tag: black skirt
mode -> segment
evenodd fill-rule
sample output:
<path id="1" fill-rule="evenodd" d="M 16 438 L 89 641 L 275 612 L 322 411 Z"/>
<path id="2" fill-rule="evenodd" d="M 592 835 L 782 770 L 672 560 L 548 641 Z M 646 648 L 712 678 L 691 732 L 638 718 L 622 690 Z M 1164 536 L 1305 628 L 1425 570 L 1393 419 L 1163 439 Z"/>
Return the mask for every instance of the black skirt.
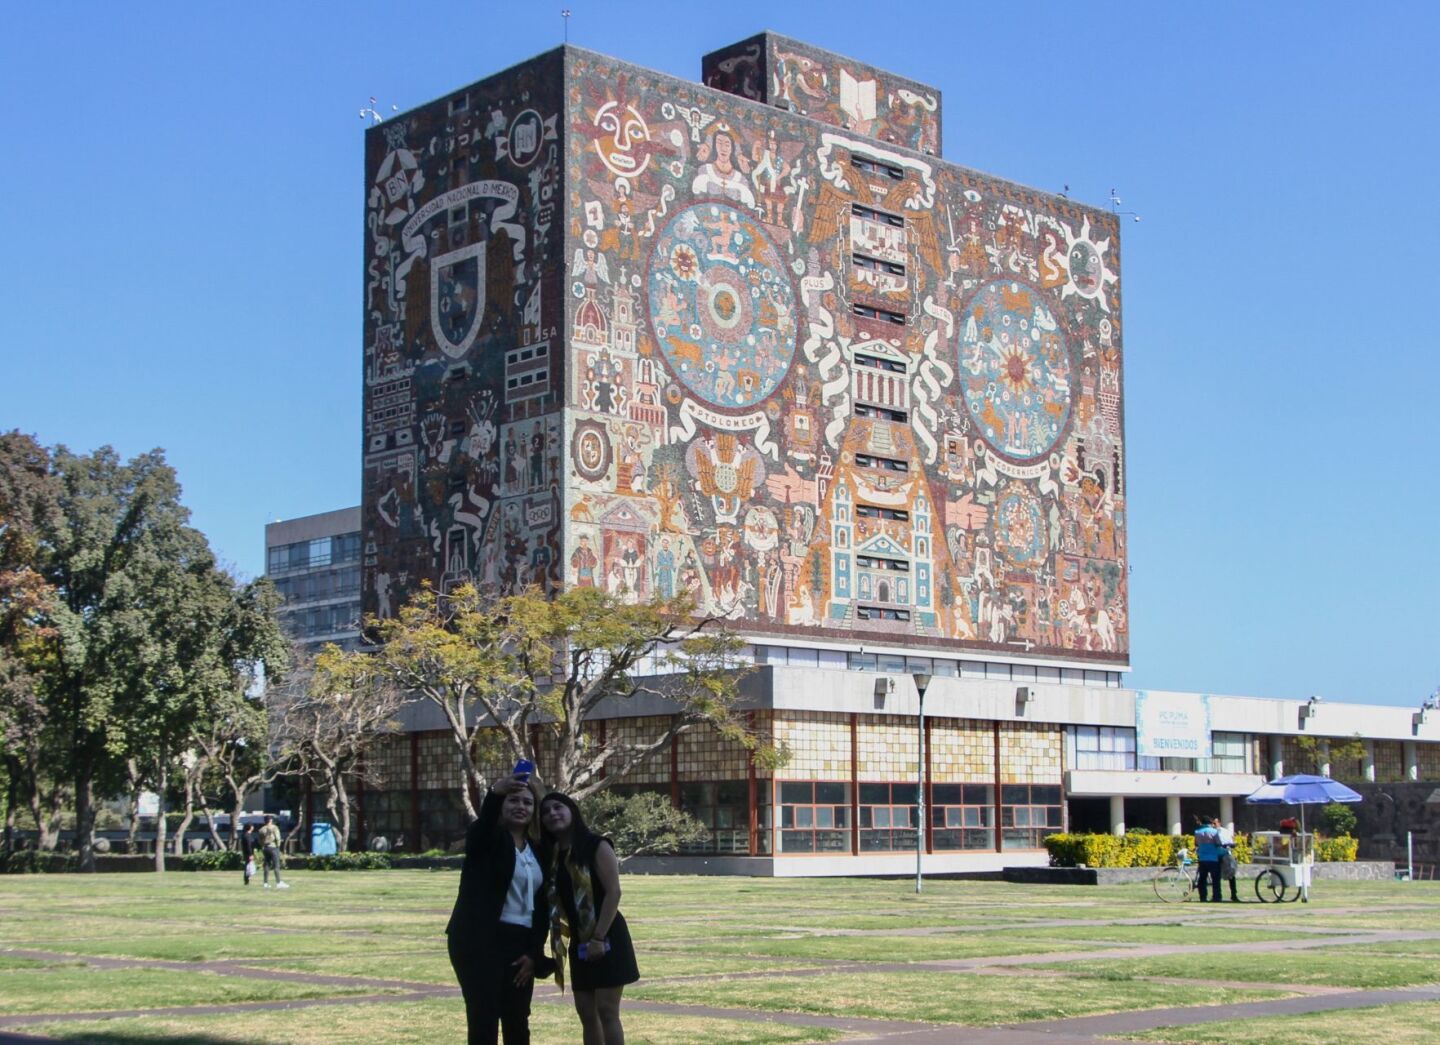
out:
<path id="1" fill-rule="evenodd" d="M 617 912 L 609 931 L 610 950 L 603 959 L 596 961 L 582 961 L 578 955 L 578 943 L 572 942 L 569 947 L 569 964 L 572 990 L 585 991 L 623 986 L 638 981 L 639 973 L 633 944 L 624 917 Z"/>

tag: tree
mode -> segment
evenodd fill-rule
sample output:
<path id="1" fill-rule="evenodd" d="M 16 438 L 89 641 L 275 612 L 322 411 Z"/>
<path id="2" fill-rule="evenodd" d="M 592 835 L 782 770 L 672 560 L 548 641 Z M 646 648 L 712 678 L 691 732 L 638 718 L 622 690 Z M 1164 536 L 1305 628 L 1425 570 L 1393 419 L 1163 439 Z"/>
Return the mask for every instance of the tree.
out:
<path id="1" fill-rule="evenodd" d="M 365 753 L 377 738 L 398 728 L 395 717 L 407 698 L 382 674 L 375 671 L 371 658 L 349 656 L 333 644 L 327 644 L 310 664 L 294 673 L 288 686 L 280 687 L 269 699 L 280 759 L 319 787 L 342 848 L 347 845 L 350 833 L 349 781 L 366 778 Z"/>
<path id="2" fill-rule="evenodd" d="M 0 761 L 5 777 L 4 849 L 13 848 L 16 808 L 22 800 L 28 804 L 43 849 L 54 848 L 66 793 L 49 767 L 56 763 L 58 735 L 40 689 L 45 670 L 52 665 L 55 630 L 48 619 L 59 594 L 47 577 L 54 535 L 64 530 L 59 485 L 52 473 L 49 453 L 31 436 L 11 431 L 0 436 Z"/>
<path id="3" fill-rule="evenodd" d="M 640 792 L 626 796 L 607 790 L 592 793 L 583 801 L 582 808 L 587 824 L 597 833 L 610 839 L 619 858 L 623 861 L 633 856 L 676 852 L 688 844 L 703 841 L 708 834 L 706 827 L 688 813 L 674 807 L 666 796 L 653 792 Z"/>
<path id="4" fill-rule="evenodd" d="M 1338 778 L 1354 779 L 1358 777 L 1365 753 L 1364 739 L 1357 734 L 1343 741 L 1337 738 L 1324 739 L 1306 735 L 1297 736 L 1296 742 L 1301 755 L 1304 772 L 1318 773 L 1327 760 L 1331 767 L 1331 773 Z M 1329 746 L 1323 752 L 1322 741 Z"/>
<path id="5" fill-rule="evenodd" d="M 536 758 L 532 727 L 538 729 L 558 771 L 554 785 L 580 799 L 618 781 L 681 735 L 703 723 L 750 749 L 759 760 L 773 763 L 777 754 L 749 729 L 736 708 L 743 668 L 737 657 L 743 642 L 715 618 L 692 616 L 693 604 L 686 599 L 627 604 L 595 588 L 576 588 L 548 598 L 536 588 L 492 602 L 467 585 L 442 596 L 424 588 L 393 618 L 369 623 L 378 651 L 350 654 L 353 659 L 374 661 L 374 669 L 400 690 L 435 704 L 444 714 L 468 783 L 461 798 L 472 820 L 485 786 L 479 754 L 488 739 L 498 740 L 511 758 Z M 646 743 L 633 743 L 586 728 L 603 704 L 615 709 L 646 695 L 667 701 L 674 712 L 668 727 Z M 642 661 L 655 663 L 656 676 L 641 675 Z"/>
<path id="6" fill-rule="evenodd" d="M 1321 812 L 1321 821 L 1325 831 L 1330 835 L 1335 837 L 1344 836 L 1353 836 L 1358 822 L 1357 816 L 1354 810 L 1347 804 L 1335 802 L 1325 805 Z"/>

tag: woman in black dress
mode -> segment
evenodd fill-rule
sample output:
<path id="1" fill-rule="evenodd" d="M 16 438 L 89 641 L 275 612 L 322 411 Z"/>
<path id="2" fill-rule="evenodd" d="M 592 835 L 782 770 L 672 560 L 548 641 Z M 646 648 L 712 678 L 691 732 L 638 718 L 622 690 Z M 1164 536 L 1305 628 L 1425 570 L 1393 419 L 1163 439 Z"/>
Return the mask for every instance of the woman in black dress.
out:
<path id="1" fill-rule="evenodd" d="M 496 1045 L 498 1025 L 506 1045 L 529 1045 L 528 1019 L 535 975 L 548 976 L 551 964 L 542 954 L 550 916 L 543 884 L 543 864 L 530 840 L 537 832 L 535 788 L 525 780 L 513 776 L 496 779 L 485 796 L 478 819 L 468 828 L 457 899 L 447 930 L 449 955 L 465 1000 L 469 1045 Z"/>
<path id="2" fill-rule="evenodd" d="M 619 863 L 611 842 L 589 830 L 576 803 L 563 793 L 551 792 L 541 800 L 540 817 L 546 844 L 547 881 L 551 898 L 552 954 L 561 959 L 560 936 L 569 936 L 565 954 L 569 961 L 576 1009 L 582 1024 L 584 1045 L 624 1045 L 624 1032 L 619 1015 L 623 987 L 640 979 L 635 954 L 626 923 L 618 908 L 620 896 Z"/>

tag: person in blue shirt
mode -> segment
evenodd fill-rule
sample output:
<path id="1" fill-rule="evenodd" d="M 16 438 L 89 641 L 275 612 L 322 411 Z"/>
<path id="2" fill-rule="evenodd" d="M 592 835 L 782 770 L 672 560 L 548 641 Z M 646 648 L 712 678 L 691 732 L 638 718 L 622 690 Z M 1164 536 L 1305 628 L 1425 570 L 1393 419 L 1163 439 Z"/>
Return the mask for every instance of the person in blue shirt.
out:
<path id="1" fill-rule="evenodd" d="M 1199 870 L 1198 880 L 1199 898 L 1201 902 L 1207 901 L 1207 882 L 1210 887 L 1210 894 L 1208 898 L 1211 902 L 1221 902 L 1221 861 L 1225 851 L 1221 841 L 1220 832 L 1207 821 L 1197 821 L 1197 826 L 1194 832 Z"/>

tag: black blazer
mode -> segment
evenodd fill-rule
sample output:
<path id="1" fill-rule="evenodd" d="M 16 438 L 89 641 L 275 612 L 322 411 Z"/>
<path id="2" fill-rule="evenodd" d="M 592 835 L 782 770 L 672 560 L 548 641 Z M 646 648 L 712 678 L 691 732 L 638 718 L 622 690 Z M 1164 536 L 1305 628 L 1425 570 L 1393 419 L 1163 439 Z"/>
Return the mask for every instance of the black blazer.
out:
<path id="1" fill-rule="evenodd" d="M 503 796 L 491 791 L 485 796 L 478 819 L 468 828 L 457 899 L 446 931 L 455 943 L 470 951 L 483 951 L 493 946 L 502 911 L 516 864 L 516 850 L 510 832 L 498 825 Z M 544 944 L 549 924 L 547 891 L 543 883 L 536 898 L 528 955 L 541 967 Z M 537 847 L 532 847 L 543 873 L 545 865 Z"/>

